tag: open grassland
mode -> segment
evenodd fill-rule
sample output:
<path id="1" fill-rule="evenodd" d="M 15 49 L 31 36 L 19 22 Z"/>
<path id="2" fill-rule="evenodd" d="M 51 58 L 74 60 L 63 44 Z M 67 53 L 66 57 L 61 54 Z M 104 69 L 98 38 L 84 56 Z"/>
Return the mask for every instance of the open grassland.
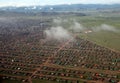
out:
<path id="1" fill-rule="evenodd" d="M 106 24 L 111 26 L 115 28 L 117 31 L 118 32 L 106 31 L 102 30 L 98 31 L 94 32 L 96 31 L 92 31 L 92 33 L 89 33 L 87 34 L 81 31 L 83 33 L 79 33 L 79 36 L 83 38 L 87 38 L 87 39 L 92 41 L 100 45 L 110 48 L 115 50 L 120 51 L 120 43 L 119 45 L 120 39 L 120 15 L 117 13 L 100 13 L 96 12 L 98 13 L 90 13 L 90 15 L 86 16 L 71 16 L 65 17 L 63 18 L 68 20 L 68 23 L 67 24 L 63 22 L 62 25 L 63 26 L 67 28 L 71 26 L 72 24 L 71 19 L 74 20 L 75 20 L 86 28 L 88 29 L 86 30 L 91 30 L 96 28 L 97 27 L 103 25 L 101 24 Z"/>
<path id="2" fill-rule="evenodd" d="M 88 39 L 93 41 L 96 42 L 96 43 L 106 47 L 111 47 L 109 48 L 115 49 L 119 51 L 120 51 L 120 43 L 119 45 L 120 39 L 120 17 L 82 17 L 84 18 L 79 18 L 79 21 L 89 29 L 89 26 L 92 27 L 98 26 L 102 24 L 107 24 L 112 26 L 118 30 L 118 32 L 105 31 L 93 32 L 89 34 L 84 34 L 85 36 L 84 37 L 88 38 Z"/>

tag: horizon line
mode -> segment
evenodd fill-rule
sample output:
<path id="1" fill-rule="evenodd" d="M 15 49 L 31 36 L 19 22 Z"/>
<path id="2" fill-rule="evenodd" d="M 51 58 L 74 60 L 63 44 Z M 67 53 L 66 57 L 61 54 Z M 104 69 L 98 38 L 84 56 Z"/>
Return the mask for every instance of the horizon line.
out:
<path id="1" fill-rule="evenodd" d="M 37 6 L 42 6 L 40 7 L 45 6 L 53 6 L 66 5 L 75 5 L 79 4 L 84 5 L 116 5 L 114 4 L 120 5 L 120 3 L 72 3 L 74 4 L 70 3 L 68 4 L 50 4 L 46 5 L 48 4 L 44 5 L 14 5 L 4 6 L 0 6 L 0 8 L 3 7 L 24 7 Z"/>

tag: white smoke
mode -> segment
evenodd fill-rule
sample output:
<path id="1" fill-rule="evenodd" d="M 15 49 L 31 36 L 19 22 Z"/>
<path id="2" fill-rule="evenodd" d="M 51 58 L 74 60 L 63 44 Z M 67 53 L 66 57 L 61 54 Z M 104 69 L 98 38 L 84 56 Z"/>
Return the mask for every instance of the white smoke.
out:
<path id="1" fill-rule="evenodd" d="M 94 32 L 103 31 L 108 31 L 117 32 L 117 29 L 115 27 L 105 24 L 103 24 L 100 26 L 88 28 L 85 27 L 80 23 L 73 19 L 71 20 L 64 19 L 58 18 L 57 19 L 53 19 L 53 23 L 57 25 L 57 27 L 52 27 L 48 30 L 45 30 L 45 32 L 47 39 L 54 39 L 60 41 L 64 40 L 68 40 L 72 38 L 74 38 L 69 32 L 69 30 L 72 30 L 74 32 L 81 32 L 90 33 L 94 31 Z M 70 27 L 68 28 L 63 28 L 64 26 L 62 28 L 62 24 L 65 23 L 66 25 L 70 23 Z"/>
<path id="2" fill-rule="evenodd" d="M 118 31 L 115 27 L 105 24 L 102 24 L 102 25 L 91 29 L 96 32 L 101 31 L 107 31 L 118 32 Z"/>
<path id="3" fill-rule="evenodd" d="M 52 27 L 48 30 L 45 30 L 45 32 L 47 39 L 54 39 L 60 41 L 64 40 L 68 40 L 74 37 L 72 37 L 72 36 L 67 30 L 60 26 L 56 27 Z"/>
<path id="4" fill-rule="evenodd" d="M 60 18 L 56 18 L 58 19 L 53 19 L 53 23 L 58 24 L 56 25 L 60 25 L 62 23 L 62 19 Z"/>
<path id="5" fill-rule="evenodd" d="M 57 17 L 59 18 L 53 19 L 53 23 L 57 25 L 58 26 L 62 26 L 64 23 L 67 24 L 69 23 L 69 20 L 68 19 L 64 19 Z"/>
<path id="6" fill-rule="evenodd" d="M 71 29 L 75 32 L 80 32 L 85 30 L 85 27 L 81 26 L 83 25 L 79 23 L 75 21 L 74 21 L 72 26 L 69 28 Z"/>

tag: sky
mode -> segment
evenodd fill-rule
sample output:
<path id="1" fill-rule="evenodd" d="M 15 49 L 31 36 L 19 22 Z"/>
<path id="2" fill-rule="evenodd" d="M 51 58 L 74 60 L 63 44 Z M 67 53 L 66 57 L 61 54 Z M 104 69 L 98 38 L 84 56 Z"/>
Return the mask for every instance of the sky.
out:
<path id="1" fill-rule="evenodd" d="M 42 6 L 47 5 L 51 5 L 66 4 L 77 4 L 75 3 L 79 4 L 77 3 L 84 4 L 109 4 L 120 3 L 120 0 L 0 0 L 0 5 L 1 7 L 6 6 L 23 6 L 38 5 L 42 5 Z"/>

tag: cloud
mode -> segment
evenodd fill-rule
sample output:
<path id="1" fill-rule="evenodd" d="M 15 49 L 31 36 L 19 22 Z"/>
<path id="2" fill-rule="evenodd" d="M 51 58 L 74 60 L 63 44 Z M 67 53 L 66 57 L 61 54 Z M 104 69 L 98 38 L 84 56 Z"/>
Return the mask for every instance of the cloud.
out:
<path id="1" fill-rule="evenodd" d="M 19 0 L 21 1 L 15 0 L 7 0 L 9 1 L 5 0 L 1 2 L 0 3 L 0 7 L 9 6 L 15 6 L 19 7 L 20 6 L 24 6 L 37 5 L 37 3 L 34 3 L 36 2 L 29 0 L 31 1 L 23 0 Z"/>
<path id="2" fill-rule="evenodd" d="M 120 0 L 0 0 L 0 6 L 23 6 L 38 5 L 50 5 L 65 4 L 80 4 L 78 3 L 83 4 L 109 4 L 120 3 Z"/>

